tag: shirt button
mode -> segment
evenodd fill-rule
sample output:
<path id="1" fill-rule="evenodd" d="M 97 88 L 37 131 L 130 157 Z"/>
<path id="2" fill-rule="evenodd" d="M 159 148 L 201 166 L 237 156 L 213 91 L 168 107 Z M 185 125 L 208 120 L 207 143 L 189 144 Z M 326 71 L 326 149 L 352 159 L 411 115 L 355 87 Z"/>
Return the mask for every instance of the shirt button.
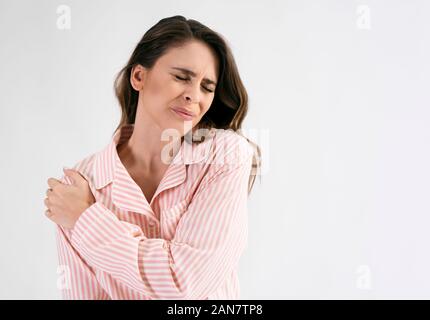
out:
<path id="1" fill-rule="evenodd" d="M 139 228 L 135 227 L 133 227 L 132 230 L 131 235 L 134 237 L 138 236 L 140 233 L 140 232 Z"/>
<path id="2" fill-rule="evenodd" d="M 150 221 L 149 224 L 152 228 L 153 227 L 156 225 L 156 222 L 152 221 Z"/>

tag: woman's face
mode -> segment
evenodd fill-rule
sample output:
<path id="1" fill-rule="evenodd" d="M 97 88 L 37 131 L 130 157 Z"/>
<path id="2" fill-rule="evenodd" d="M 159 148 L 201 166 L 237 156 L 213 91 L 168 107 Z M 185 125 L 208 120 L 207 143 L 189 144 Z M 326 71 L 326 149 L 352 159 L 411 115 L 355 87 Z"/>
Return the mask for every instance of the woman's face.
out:
<path id="1" fill-rule="evenodd" d="M 148 70 L 139 65 L 134 68 L 131 77 L 131 82 L 134 88 L 139 91 L 138 109 L 136 117 L 144 117 L 162 130 L 173 128 L 179 131 L 182 136 L 199 122 L 203 116 L 208 110 L 214 98 L 214 93 L 218 76 L 218 62 L 215 54 L 208 45 L 199 41 L 190 41 L 180 47 L 170 49 L 156 61 L 155 66 Z M 194 115 L 190 118 L 185 118 L 172 109 L 184 108 Z"/>

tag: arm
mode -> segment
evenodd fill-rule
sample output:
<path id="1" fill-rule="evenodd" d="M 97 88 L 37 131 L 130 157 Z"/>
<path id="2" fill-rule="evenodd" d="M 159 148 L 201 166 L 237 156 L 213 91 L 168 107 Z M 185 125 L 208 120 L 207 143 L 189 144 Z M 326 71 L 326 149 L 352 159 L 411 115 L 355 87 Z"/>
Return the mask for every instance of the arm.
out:
<path id="1" fill-rule="evenodd" d="M 89 265 L 83 261 L 79 254 L 72 246 L 70 242 L 71 231 L 64 228 L 59 225 L 56 225 L 56 239 L 59 265 L 59 269 L 62 273 L 62 279 L 57 285 L 64 300 L 82 300 L 86 299 L 91 300 L 105 300 L 110 298 L 98 282 L 93 271 Z M 64 177 L 60 180 L 64 183 L 68 183 Z"/>
<path id="2" fill-rule="evenodd" d="M 82 213 L 75 225 L 71 242 L 89 265 L 107 273 L 127 286 L 154 299 L 204 299 L 221 285 L 228 273 L 236 267 L 247 242 L 247 191 L 252 157 L 248 157 L 237 164 L 228 164 L 204 179 L 187 210 L 183 215 L 177 227 L 175 237 L 171 240 L 146 238 L 139 227 L 120 220 L 100 202 L 95 203 Z"/>

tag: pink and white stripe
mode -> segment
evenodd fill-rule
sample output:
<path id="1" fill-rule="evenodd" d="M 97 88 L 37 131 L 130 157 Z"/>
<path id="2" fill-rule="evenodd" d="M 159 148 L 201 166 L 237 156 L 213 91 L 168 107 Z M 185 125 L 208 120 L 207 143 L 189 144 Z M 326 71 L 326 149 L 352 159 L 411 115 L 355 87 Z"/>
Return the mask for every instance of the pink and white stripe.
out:
<path id="1" fill-rule="evenodd" d="M 184 152 L 189 145 L 184 141 L 174 160 L 169 167 L 149 204 L 140 188 L 131 177 L 117 154 L 117 146 L 130 138 L 134 125 L 127 125 L 116 132 L 110 144 L 102 150 L 84 159 L 74 166 L 89 182 L 96 202 L 82 213 L 72 231 L 57 225 L 57 241 L 59 264 L 65 272 L 65 285 L 60 288 L 64 299 L 240 299 L 240 287 L 237 273 L 239 260 L 247 244 L 248 230 L 247 201 L 248 182 L 252 161 L 252 149 L 244 138 L 230 130 L 215 130 L 212 137 L 197 145 L 193 143 L 191 152 Z M 71 183 L 68 177 L 61 177 L 64 183 Z"/>

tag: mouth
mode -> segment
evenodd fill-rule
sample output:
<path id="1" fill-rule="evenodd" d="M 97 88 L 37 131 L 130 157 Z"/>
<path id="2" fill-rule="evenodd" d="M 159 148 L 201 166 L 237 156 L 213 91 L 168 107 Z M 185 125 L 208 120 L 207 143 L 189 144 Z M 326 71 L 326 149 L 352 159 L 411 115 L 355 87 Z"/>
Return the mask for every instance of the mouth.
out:
<path id="1" fill-rule="evenodd" d="M 194 116 L 192 113 L 181 108 L 171 108 L 172 111 L 177 115 L 184 120 L 192 120 Z"/>

